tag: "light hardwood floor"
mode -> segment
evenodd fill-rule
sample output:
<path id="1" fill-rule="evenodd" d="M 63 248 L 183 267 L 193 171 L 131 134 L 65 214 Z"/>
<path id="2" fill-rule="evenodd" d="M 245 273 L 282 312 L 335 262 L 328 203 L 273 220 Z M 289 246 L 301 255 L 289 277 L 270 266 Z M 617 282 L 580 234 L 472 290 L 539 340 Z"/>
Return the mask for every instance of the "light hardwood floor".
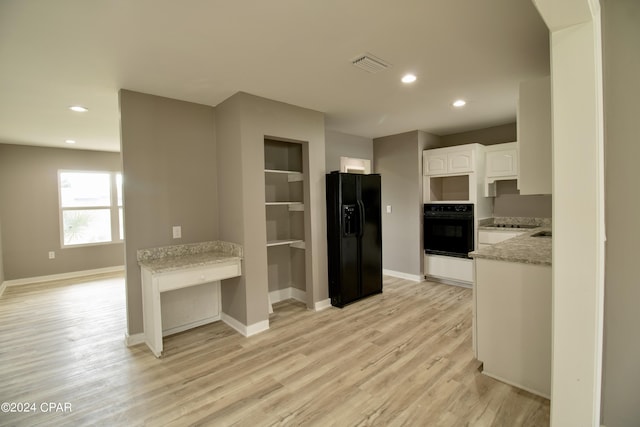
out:
<path id="1" fill-rule="evenodd" d="M 36 413 L 0 413 L 0 425 L 118 425 L 308 426 L 549 426 L 549 401 L 481 375 L 471 349 L 471 290 L 427 282 L 418 283 L 385 277 L 383 293 L 341 309 L 331 308 L 315 314 L 293 300 L 277 304 L 267 332 L 245 339 L 221 321 L 165 338 L 165 357 L 157 360 L 144 345 L 127 348 L 124 344 L 125 319 L 124 280 L 121 276 L 8 288 L 0 299 L 0 402 L 36 403 Z M 42 412 L 41 403 L 70 403 L 72 412 Z"/>

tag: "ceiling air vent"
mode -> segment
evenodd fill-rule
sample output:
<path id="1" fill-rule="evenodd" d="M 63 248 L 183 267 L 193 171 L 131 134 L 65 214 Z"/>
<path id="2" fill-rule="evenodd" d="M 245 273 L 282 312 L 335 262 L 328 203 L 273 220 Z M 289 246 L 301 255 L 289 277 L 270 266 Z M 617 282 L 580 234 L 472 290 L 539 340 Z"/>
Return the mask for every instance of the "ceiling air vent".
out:
<path id="1" fill-rule="evenodd" d="M 383 60 L 372 55 L 367 53 L 356 56 L 352 61 L 351 61 L 353 65 L 368 72 L 372 73 L 376 73 L 384 70 L 390 67 L 391 65 Z"/>

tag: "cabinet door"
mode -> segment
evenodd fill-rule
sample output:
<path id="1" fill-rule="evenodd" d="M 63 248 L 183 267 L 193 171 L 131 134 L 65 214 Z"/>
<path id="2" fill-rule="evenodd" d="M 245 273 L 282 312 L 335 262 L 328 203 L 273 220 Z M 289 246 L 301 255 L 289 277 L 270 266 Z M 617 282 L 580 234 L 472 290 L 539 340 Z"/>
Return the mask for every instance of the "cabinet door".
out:
<path id="1" fill-rule="evenodd" d="M 427 154 L 425 157 L 424 167 L 425 175 L 432 175 L 443 174 L 447 173 L 447 155 L 444 153 L 440 154 Z"/>
<path id="2" fill-rule="evenodd" d="M 455 152 L 447 154 L 447 173 L 473 172 L 473 150 L 467 150 L 463 151 Z"/>
<path id="3" fill-rule="evenodd" d="M 512 149 L 489 152 L 486 153 L 486 176 L 489 177 L 514 176 L 518 176 L 518 170 L 517 153 L 516 148 Z"/>

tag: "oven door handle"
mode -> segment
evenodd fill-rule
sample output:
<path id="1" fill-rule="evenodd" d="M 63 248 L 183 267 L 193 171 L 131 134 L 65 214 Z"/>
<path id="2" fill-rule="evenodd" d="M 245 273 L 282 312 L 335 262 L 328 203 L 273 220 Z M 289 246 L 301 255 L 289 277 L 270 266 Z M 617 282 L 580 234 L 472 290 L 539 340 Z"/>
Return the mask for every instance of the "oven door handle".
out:
<path id="1" fill-rule="evenodd" d="M 425 219 L 448 220 L 473 220 L 473 215 L 465 214 L 439 214 L 425 213 L 424 216 Z"/>

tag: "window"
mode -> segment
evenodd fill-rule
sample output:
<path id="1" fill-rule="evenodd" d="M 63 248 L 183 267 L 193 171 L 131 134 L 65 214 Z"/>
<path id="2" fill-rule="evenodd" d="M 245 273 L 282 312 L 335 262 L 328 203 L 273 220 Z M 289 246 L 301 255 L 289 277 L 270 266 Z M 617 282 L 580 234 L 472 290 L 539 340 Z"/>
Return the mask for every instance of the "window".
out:
<path id="1" fill-rule="evenodd" d="M 103 172 L 59 171 L 59 187 L 61 234 L 62 246 L 89 245 L 123 241 L 122 178 L 121 173 Z"/>

